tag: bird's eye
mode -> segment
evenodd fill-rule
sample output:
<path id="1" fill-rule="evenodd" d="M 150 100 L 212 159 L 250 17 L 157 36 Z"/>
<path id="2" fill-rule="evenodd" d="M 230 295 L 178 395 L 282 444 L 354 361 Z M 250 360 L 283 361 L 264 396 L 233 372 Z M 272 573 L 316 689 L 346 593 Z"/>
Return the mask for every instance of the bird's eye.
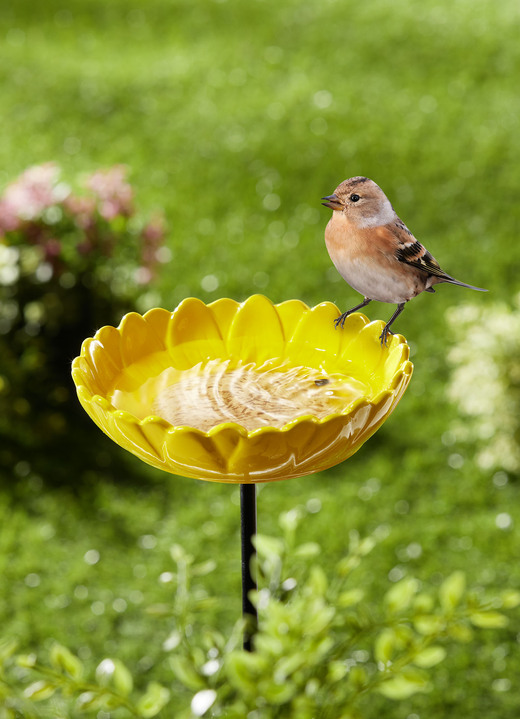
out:
<path id="1" fill-rule="evenodd" d="M 360 200 L 360 196 L 359 195 L 354 193 L 355 194 L 351 194 L 349 199 L 353 202 L 356 202 Z"/>

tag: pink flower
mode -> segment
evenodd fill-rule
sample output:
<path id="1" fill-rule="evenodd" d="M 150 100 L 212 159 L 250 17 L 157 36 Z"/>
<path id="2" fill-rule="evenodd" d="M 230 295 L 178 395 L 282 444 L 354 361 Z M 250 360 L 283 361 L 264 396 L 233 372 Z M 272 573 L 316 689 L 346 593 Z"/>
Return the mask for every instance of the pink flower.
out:
<path id="1" fill-rule="evenodd" d="M 19 229 L 22 222 L 37 219 L 45 209 L 63 200 L 68 192 L 68 187 L 59 184 L 60 168 L 54 163 L 50 162 L 40 165 L 32 166 L 22 173 L 15 181 L 8 185 L 0 202 L 0 229 L 5 232 Z"/>
<path id="2" fill-rule="evenodd" d="M 16 208 L 9 202 L 2 198 L 0 201 L 0 236 L 8 232 L 19 230 L 22 223 L 16 211 Z"/>
<path id="3" fill-rule="evenodd" d="M 117 165 L 107 170 L 99 170 L 95 172 L 87 178 L 86 185 L 97 197 L 99 201 L 99 212 L 105 219 L 109 221 L 118 215 L 129 216 L 133 213 L 133 192 L 131 186 L 126 180 L 126 168 L 121 165 Z"/>
<path id="4" fill-rule="evenodd" d="M 96 203 L 94 199 L 89 197 L 81 197 L 73 195 L 69 195 L 63 202 L 63 207 L 74 216 L 77 226 L 82 229 L 86 229 L 92 226 L 94 222 L 94 215 L 96 208 Z"/>

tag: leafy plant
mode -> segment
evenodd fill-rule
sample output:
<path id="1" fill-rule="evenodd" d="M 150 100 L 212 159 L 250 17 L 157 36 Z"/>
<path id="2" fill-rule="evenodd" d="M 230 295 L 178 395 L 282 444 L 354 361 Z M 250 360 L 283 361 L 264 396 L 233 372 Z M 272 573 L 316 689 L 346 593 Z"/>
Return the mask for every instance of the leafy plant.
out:
<path id="1" fill-rule="evenodd" d="M 171 605 L 150 607 L 152 613 L 171 617 L 173 626 L 163 645 L 172 688 L 151 679 L 143 691 L 135 690 L 131 672 L 116 658 L 103 658 L 89 677 L 80 659 L 63 646 L 54 644 L 45 662 L 32 655 L 18 656 L 13 642 L 6 642 L 1 653 L 3 664 L 0 687 L 5 702 L 4 717 L 30 716 L 38 705 L 49 706 L 59 695 L 63 706 L 79 714 L 132 717 L 174 716 L 184 719 L 200 716 L 227 717 L 350 719 L 372 716 L 370 709 L 376 694 L 384 701 L 400 701 L 431 690 L 435 682 L 435 667 L 446 660 L 454 643 L 471 643 L 476 630 L 484 628 L 504 629 L 508 623 L 507 611 L 520 605 L 520 592 L 507 589 L 491 597 L 467 588 L 464 574 L 456 570 L 434 590 L 410 575 L 391 585 L 380 603 L 369 602 L 354 577 L 371 569 L 369 555 L 378 542 L 377 534 L 363 538 L 352 531 L 348 551 L 328 576 L 317 561 L 323 551 L 317 543 L 298 543 L 295 531 L 303 516 L 297 509 L 281 515 L 282 538 L 256 535 L 258 558 L 256 570 L 262 587 L 253 597 L 259 612 L 259 627 L 252 654 L 241 649 L 242 621 L 237 624 L 230 636 L 204 626 L 203 615 L 208 599 L 199 589 L 196 579 L 216 569 L 212 562 L 198 563 L 178 545 L 172 547 L 174 594 Z"/>
<path id="2" fill-rule="evenodd" d="M 520 470 L 520 295 L 516 295 L 513 306 L 496 303 L 482 307 L 468 304 L 451 311 L 447 315 L 448 321 L 457 340 L 448 357 L 452 370 L 448 391 L 449 397 L 457 404 L 461 417 L 454 421 L 450 429 L 455 439 L 477 445 L 476 458 L 477 464 L 484 470 L 503 470 L 517 475 Z"/>
<path id="3" fill-rule="evenodd" d="M 83 339 L 103 324 L 118 322 L 125 311 L 131 310 L 153 279 L 159 262 L 169 259 L 168 251 L 163 247 L 164 223 L 160 214 L 146 222 L 135 210 L 132 189 L 126 178 L 126 170 L 122 165 L 95 172 L 83 180 L 83 192 L 76 192 L 62 180 L 60 168 L 54 162 L 29 168 L 5 189 L 0 199 L 0 352 L 2 356 L 2 372 L 0 378 L 0 435 L 5 440 L 0 455 L 0 468 L 24 474 L 30 466 L 47 476 L 66 475 L 72 470 L 62 451 L 63 441 L 76 448 L 67 455 L 74 458 L 74 474 L 77 475 L 78 455 L 87 461 L 79 464 L 91 468 L 96 454 L 84 439 L 93 434 L 76 402 L 70 375 L 70 361 L 78 353 Z M 104 464 L 109 450 L 103 448 Z"/>

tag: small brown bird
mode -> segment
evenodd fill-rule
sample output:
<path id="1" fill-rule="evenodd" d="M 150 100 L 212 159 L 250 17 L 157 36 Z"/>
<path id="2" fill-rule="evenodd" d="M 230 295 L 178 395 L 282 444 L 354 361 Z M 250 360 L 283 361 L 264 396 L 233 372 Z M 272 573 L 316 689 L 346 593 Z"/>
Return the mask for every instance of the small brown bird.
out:
<path id="1" fill-rule="evenodd" d="M 414 236 L 397 215 L 387 197 L 378 185 L 367 177 L 353 177 L 342 182 L 330 196 L 323 197 L 323 205 L 332 209 L 333 213 L 325 231 L 325 241 L 330 258 L 343 279 L 354 289 L 364 296 L 364 301 L 344 313 L 335 320 L 336 327 L 343 327 L 346 317 L 355 311 L 364 307 L 372 300 L 397 304 L 397 308 L 380 335 L 381 344 L 386 345 L 388 335 L 394 333 L 389 329 L 409 300 L 424 291 L 435 292 L 433 285 L 445 282 L 480 291 L 488 291 L 456 280 L 442 270 L 435 259 Z"/>

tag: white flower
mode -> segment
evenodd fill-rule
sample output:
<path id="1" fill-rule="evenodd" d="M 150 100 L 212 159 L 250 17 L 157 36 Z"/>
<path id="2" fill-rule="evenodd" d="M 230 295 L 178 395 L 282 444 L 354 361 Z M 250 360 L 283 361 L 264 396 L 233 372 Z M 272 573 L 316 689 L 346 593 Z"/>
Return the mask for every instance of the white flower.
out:
<path id="1" fill-rule="evenodd" d="M 458 420 L 449 429 L 458 440 L 477 442 L 481 448 L 477 451 L 476 462 L 484 470 L 501 469 L 512 472 L 520 472 L 520 447 L 516 438 L 520 429 L 520 294 L 515 299 L 513 308 L 499 303 L 482 308 L 475 305 L 465 305 L 447 313 L 447 320 L 458 340 L 447 357 L 452 367 L 451 379 L 447 389 L 448 397 L 458 406 L 464 421 Z"/>

